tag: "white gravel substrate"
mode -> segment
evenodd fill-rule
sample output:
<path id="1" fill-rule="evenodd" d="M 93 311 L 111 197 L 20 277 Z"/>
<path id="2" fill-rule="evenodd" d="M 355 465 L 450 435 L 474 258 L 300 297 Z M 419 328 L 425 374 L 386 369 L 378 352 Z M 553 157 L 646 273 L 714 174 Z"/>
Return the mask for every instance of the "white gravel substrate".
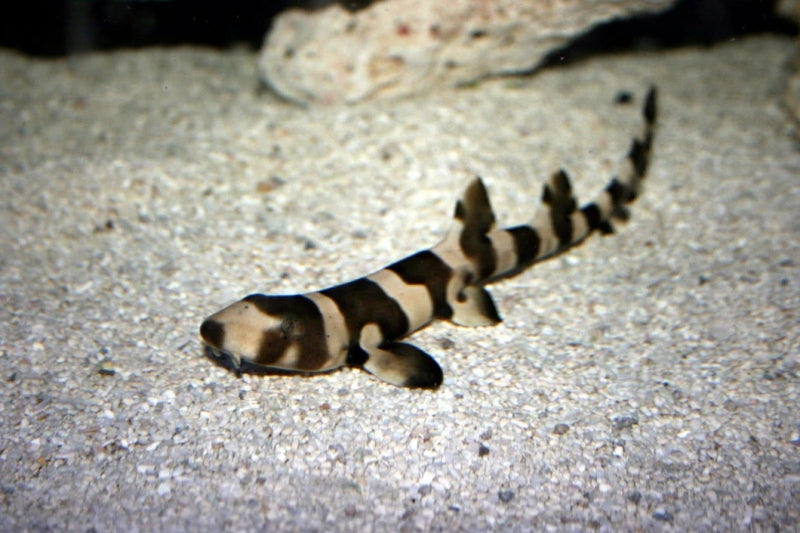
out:
<path id="1" fill-rule="evenodd" d="M 255 91 L 255 54 L 191 49 L 125 51 L 54 61 L 33 60 L 0 50 L 0 530 L 142 531 L 163 530 L 349 531 L 486 530 L 789 530 L 800 524 L 800 158 L 780 105 L 780 87 L 793 41 L 762 36 L 709 48 L 599 58 L 522 80 L 500 80 L 420 99 L 341 109 L 296 109 Z M 436 393 L 398 389 L 352 369 L 311 377 L 234 376 L 205 357 L 196 332 L 203 317 L 249 292 L 301 292 L 357 277 L 432 244 L 447 230 L 454 200 L 473 175 L 484 175 L 501 223 L 520 224 L 533 213 L 544 177 L 562 165 L 573 174 L 580 197 L 587 199 L 603 186 L 638 126 L 641 95 L 651 81 L 661 88 L 661 117 L 652 170 L 631 222 L 612 237 L 596 237 L 571 252 L 490 287 L 506 322 L 494 328 L 469 329 L 438 322 L 412 338 L 441 362 L 446 380 Z M 613 105 L 614 95 L 623 88 L 637 95 L 633 105 Z"/>

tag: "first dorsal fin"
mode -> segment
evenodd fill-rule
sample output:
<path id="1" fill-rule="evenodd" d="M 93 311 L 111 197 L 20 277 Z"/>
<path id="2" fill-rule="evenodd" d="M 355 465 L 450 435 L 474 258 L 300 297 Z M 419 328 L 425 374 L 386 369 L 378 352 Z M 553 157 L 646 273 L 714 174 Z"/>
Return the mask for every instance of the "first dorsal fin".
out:
<path id="1" fill-rule="evenodd" d="M 446 294 L 447 305 L 450 312 L 447 316 L 454 323 L 467 326 L 479 326 L 492 325 L 502 321 L 491 297 L 481 284 L 491 276 L 497 263 L 496 251 L 488 234 L 495 228 L 495 218 L 485 186 L 480 178 L 476 178 L 467 187 L 455 207 L 453 224 L 444 241 L 432 250 L 454 269 L 447 283 Z"/>
<path id="2" fill-rule="evenodd" d="M 484 235 L 493 229 L 495 218 L 486 189 L 480 176 L 470 183 L 463 193 L 462 198 L 457 201 L 454 214 L 454 219 L 462 224 L 465 231 L 468 227 L 470 232 Z"/>
<path id="3" fill-rule="evenodd" d="M 456 203 L 453 223 L 444 241 L 448 247 L 458 247 L 465 257 L 473 263 L 476 274 L 475 278 L 479 280 L 488 277 L 493 271 L 495 262 L 494 253 L 490 239 L 487 235 L 495 226 L 495 216 L 491 206 L 487 192 L 482 180 L 478 177 L 469 184 L 462 196 Z"/>

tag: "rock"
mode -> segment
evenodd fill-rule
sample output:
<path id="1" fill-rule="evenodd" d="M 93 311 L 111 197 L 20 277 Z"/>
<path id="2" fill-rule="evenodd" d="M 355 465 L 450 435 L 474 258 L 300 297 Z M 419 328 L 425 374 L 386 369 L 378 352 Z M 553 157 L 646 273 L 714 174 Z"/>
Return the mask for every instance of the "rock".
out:
<path id="1" fill-rule="evenodd" d="M 660 509 L 653 512 L 652 517 L 656 520 L 664 522 L 670 522 L 670 523 L 674 521 L 674 516 L 671 512 L 664 510 Z"/>
<path id="2" fill-rule="evenodd" d="M 421 94 L 439 86 L 456 86 L 472 84 L 486 77 L 524 72 L 534 68 L 549 51 L 559 48 L 600 22 L 664 9 L 673 4 L 674 0 L 434 0 L 382 0 L 358 12 L 349 12 L 337 4 L 312 12 L 295 9 L 286 11 L 276 18 L 261 53 L 259 64 L 261 79 L 280 96 L 302 104 L 315 103 L 334 104 Z"/>
<path id="3" fill-rule="evenodd" d="M 639 423 L 638 418 L 634 416 L 622 416 L 618 417 L 614 417 L 612 421 L 612 425 L 614 430 L 619 430 L 628 429 Z"/>
<path id="4" fill-rule="evenodd" d="M 501 490 L 499 491 L 498 492 L 498 497 L 502 503 L 508 503 L 514 498 L 515 494 L 513 490 Z"/>
<path id="5" fill-rule="evenodd" d="M 565 434 L 569 431 L 570 427 L 568 424 L 563 423 L 559 423 L 554 426 L 553 431 L 554 435 L 563 435 Z"/>
<path id="6" fill-rule="evenodd" d="M 800 39 L 798 39 L 794 58 L 788 67 L 789 69 L 789 74 L 786 79 L 783 89 L 783 103 L 785 108 L 795 125 L 795 136 L 800 138 Z"/>
<path id="7" fill-rule="evenodd" d="M 800 138 L 800 39 L 796 39 L 796 45 L 795 56 L 789 67 L 789 74 L 786 79 L 783 89 L 783 101 L 784 107 L 795 126 L 794 131 L 795 137 Z M 776 13 L 791 20 L 796 24 L 800 24 L 800 0 L 778 0 L 775 6 Z"/>
<path id="8" fill-rule="evenodd" d="M 800 0 L 778 0 L 775 5 L 775 12 L 780 15 L 794 21 L 796 24 L 800 24 Z"/>

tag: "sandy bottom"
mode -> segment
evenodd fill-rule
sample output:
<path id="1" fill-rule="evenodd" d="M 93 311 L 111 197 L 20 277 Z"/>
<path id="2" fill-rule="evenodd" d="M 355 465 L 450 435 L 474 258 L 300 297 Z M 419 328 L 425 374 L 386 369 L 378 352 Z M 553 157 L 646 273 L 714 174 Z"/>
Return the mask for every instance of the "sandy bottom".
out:
<path id="1" fill-rule="evenodd" d="M 707 48 L 597 58 L 521 80 L 499 80 L 420 99 L 336 109 L 297 109 L 256 91 L 255 54 L 189 49 L 105 53 L 58 61 L 35 60 L 0 52 L 0 530 L 219 530 L 383 531 L 520 529 L 693 530 L 791 529 L 800 521 L 800 155 L 779 99 L 793 40 L 764 36 Z M 454 199 L 476 173 L 484 177 L 501 224 L 514 225 L 531 218 L 545 176 L 562 166 L 572 174 L 581 198 L 588 199 L 603 186 L 638 128 L 642 93 L 651 82 L 661 89 L 660 127 L 646 191 L 633 207 L 633 219 L 612 237 L 595 237 L 571 252 L 490 287 L 505 321 L 497 327 L 469 329 L 439 322 L 411 337 L 436 357 L 446 373 L 443 386 L 435 393 L 394 388 L 355 368 L 312 377 L 245 376 L 240 379 L 206 359 L 197 332 L 203 317 L 250 292 L 299 293 L 355 278 L 436 242 L 448 227 Z M 635 94 L 632 105 L 613 104 L 621 89 Z"/>

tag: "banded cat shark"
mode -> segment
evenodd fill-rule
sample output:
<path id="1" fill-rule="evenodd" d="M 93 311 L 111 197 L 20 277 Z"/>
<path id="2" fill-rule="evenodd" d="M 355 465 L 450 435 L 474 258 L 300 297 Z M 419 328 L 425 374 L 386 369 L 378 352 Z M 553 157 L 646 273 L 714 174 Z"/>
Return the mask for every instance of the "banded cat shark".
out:
<path id="1" fill-rule="evenodd" d="M 252 294 L 205 319 L 199 332 L 215 358 L 236 372 L 265 370 L 311 373 L 329 371 L 345 366 L 361 367 L 383 381 L 399 386 L 435 389 L 443 382 L 443 371 L 431 355 L 402 339 L 439 318 L 464 326 L 490 326 L 502 322 L 496 306 L 484 284 L 516 273 L 538 261 L 560 253 L 586 239 L 595 230 L 605 234 L 613 233 L 612 221 L 628 219 L 627 205 L 637 197 L 649 163 L 657 115 L 656 88 L 648 89 L 642 111 L 643 131 L 634 138 L 614 177 L 595 200 L 579 208 L 566 171 L 555 172 L 544 185 L 540 205 L 529 224 L 498 229 L 485 185 L 479 176 L 469 184 L 456 204 L 452 225 L 442 241 L 430 249 L 420 251 L 361 278 L 315 292 L 290 295 Z"/>

